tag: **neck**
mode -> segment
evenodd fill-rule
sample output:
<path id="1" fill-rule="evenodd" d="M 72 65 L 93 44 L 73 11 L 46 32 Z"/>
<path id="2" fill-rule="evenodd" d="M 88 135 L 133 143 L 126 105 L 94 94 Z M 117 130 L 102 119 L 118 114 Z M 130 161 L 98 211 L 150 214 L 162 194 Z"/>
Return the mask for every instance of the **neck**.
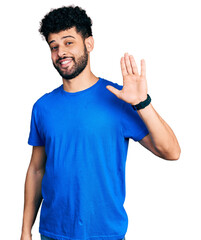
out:
<path id="1" fill-rule="evenodd" d="M 93 74 L 88 66 L 86 66 L 86 68 L 76 77 L 72 79 L 68 80 L 67 80 L 63 78 L 63 89 L 68 92 L 76 92 L 84 90 L 90 87 L 95 84 L 98 80 L 99 78 L 97 77 Z"/>

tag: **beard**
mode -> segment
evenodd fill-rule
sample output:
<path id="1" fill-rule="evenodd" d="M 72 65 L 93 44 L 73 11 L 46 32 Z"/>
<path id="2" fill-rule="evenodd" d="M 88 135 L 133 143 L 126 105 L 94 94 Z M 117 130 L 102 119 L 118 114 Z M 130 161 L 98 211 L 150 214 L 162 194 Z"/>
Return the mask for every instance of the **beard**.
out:
<path id="1" fill-rule="evenodd" d="M 62 59 L 68 58 L 66 57 L 60 58 L 56 61 L 56 65 L 53 61 L 53 64 L 56 69 L 62 77 L 64 79 L 69 80 L 74 78 L 80 74 L 85 68 L 87 66 L 88 60 L 88 53 L 85 44 L 84 45 L 84 51 L 83 55 L 82 55 L 76 60 L 72 56 L 73 67 L 72 65 L 70 69 L 67 69 L 70 67 L 68 67 L 65 69 L 61 69 L 60 66 L 59 61 Z"/>

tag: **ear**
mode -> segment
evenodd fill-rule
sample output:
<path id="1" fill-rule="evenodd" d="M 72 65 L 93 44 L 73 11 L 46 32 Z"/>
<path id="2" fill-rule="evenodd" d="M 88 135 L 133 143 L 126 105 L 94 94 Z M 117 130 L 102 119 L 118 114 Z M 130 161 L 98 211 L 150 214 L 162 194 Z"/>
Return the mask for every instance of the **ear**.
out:
<path id="1" fill-rule="evenodd" d="M 91 52 L 93 50 L 94 46 L 94 38 L 91 36 L 89 36 L 89 37 L 85 39 L 85 44 L 88 52 Z"/>

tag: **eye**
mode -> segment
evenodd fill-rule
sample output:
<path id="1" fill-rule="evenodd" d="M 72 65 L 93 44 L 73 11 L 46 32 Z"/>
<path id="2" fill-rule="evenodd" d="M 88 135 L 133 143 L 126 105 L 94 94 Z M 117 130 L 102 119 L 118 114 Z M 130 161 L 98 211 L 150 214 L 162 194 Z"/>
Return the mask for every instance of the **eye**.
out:
<path id="1" fill-rule="evenodd" d="M 72 42 L 67 42 L 66 45 L 68 45 L 72 44 Z"/>
<path id="2" fill-rule="evenodd" d="M 57 49 L 58 47 L 56 45 L 55 47 L 51 47 L 51 49 L 52 51 Z"/>

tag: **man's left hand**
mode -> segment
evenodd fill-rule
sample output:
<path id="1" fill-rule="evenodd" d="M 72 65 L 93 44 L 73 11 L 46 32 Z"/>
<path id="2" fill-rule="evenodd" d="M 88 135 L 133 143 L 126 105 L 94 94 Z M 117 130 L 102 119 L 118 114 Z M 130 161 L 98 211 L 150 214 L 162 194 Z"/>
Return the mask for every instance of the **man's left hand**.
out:
<path id="1" fill-rule="evenodd" d="M 122 90 L 119 90 L 110 85 L 108 85 L 105 87 L 119 98 L 130 104 L 135 105 L 147 99 L 147 91 L 146 70 L 145 61 L 143 58 L 141 61 L 141 74 L 138 73 L 137 65 L 136 64 L 133 56 L 132 55 L 128 55 L 128 53 L 123 54 L 125 55 L 121 59 L 121 68 L 123 79 L 123 86 Z"/>

